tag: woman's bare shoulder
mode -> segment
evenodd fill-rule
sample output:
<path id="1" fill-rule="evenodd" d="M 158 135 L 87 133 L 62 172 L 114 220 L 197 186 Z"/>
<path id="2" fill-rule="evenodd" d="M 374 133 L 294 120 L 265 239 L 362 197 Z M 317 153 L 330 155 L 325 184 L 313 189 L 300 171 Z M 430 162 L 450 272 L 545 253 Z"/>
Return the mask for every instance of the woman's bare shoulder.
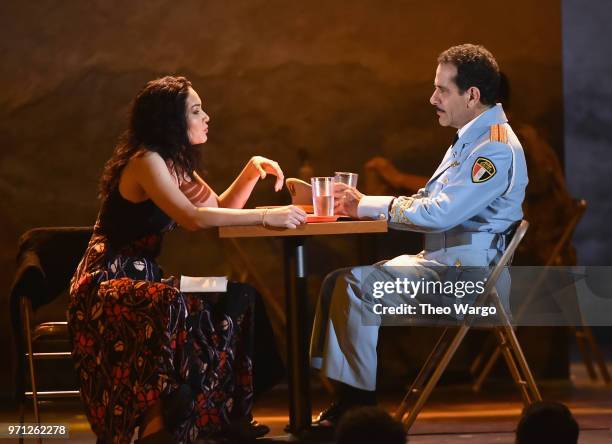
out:
<path id="1" fill-rule="evenodd" d="M 161 166 L 165 166 L 165 162 L 161 156 L 156 152 L 144 149 L 137 151 L 128 161 L 128 165 L 137 168 L 158 168 Z"/>

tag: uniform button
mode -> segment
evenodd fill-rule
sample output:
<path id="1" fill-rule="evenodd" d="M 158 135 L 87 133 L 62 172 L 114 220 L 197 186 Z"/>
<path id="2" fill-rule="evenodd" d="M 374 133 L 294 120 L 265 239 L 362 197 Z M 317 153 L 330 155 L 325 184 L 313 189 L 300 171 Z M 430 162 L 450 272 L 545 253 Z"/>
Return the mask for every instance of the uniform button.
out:
<path id="1" fill-rule="evenodd" d="M 380 213 L 378 218 L 380 219 L 378 220 L 386 220 L 387 218 L 387 217 L 384 213 Z"/>

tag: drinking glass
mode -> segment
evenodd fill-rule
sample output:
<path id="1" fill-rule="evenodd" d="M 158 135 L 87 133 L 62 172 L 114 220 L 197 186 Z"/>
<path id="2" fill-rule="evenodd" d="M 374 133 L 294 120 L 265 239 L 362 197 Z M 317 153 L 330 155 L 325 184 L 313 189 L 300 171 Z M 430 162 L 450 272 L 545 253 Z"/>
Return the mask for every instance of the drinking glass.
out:
<path id="1" fill-rule="evenodd" d="M 349 186 L 349 187 L 356 188 L 357 185 L 358 175 L 357 173 L 345 172 L 334 172 L 335 176 L 334 178 L 336 183 L 343 183 Z"/>
<path id="2" fill-rule="evenodd" d="M 311 177 L 313 207 L 315 216 L 333 216 L 334 204 L 334 177 Z"/>

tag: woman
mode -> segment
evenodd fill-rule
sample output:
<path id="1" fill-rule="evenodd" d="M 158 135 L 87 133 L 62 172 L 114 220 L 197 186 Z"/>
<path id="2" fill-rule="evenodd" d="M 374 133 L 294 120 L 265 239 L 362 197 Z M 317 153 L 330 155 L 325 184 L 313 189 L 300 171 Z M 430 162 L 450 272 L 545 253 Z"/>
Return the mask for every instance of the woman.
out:
<path id="1" fill-rule="evenodd" d="M 73 354 L 89 421 L 100 442 L 129 443 L 137 426 L 141 442 L 187 442 L 221 433 L 243 438 L 252 438 L 267 433 L 267 428 L 251 422 L 253 386 L 252 358 L 255 291 L 246 285 L 230 283 L 227 292 L 204 298 L 181 293 L 173 280 L 162 280 L 162 272 L 154 260 L 159 253 L 163 234 L 177 223 L 188 230 L 227 225 L 264 225 L 293 228 L 305 222 L 306 214 L 297 207 L 289 206 L 267 210 L 242 210 L 258 179 L 270 174 L 276 176 L 275 191 L 281 190 L 284 175 L 277 163 L 259 156 L 253 157 L 226 191 L 218 197 L 196 172 L 199 146 L 207 141 L 209 117 L 203 110 L 201 100 L 186 78 L 169 76 L 148 82 L 133 102 L 129 128 L 105 167 L 101 181 L 101 208 L 91 241 L 71 283 L 71 302 L 69 306 L 69 326 L 73 341 Z"/>

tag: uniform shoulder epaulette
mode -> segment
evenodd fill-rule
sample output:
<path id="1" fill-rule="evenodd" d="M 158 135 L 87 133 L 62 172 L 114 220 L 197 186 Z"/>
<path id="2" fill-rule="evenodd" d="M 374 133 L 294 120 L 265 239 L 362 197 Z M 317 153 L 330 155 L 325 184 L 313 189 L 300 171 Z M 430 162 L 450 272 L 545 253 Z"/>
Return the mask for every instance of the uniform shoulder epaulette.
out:
<path id="1" fill-rule="evenodd" d="M 507 129 L 504 125 L 500 124 L 490 125 L 490 141 L 495 142 L 508 143 L 508 134 Z"/>

